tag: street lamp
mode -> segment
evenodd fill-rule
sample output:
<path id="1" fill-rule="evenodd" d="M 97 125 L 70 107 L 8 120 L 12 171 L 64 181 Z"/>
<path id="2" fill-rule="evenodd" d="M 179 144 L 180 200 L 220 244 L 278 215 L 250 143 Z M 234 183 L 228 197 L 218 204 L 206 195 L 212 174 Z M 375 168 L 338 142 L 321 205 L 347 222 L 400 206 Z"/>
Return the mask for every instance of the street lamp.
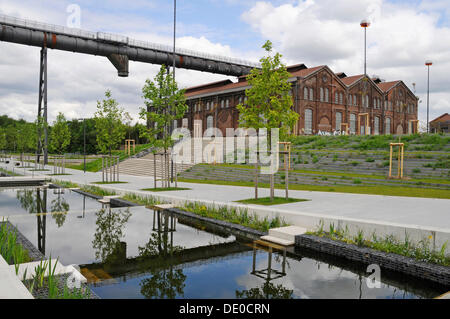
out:
<path id="1" fill-rule="evenodd" d="M 372 24 L 367 20 L 365 19 L 361 21 L 360 25 L 363 29 L 364 27 L 364 75 L 367 75 L 367 28 Z"/>
<path id="2" fill-rule="evenodd" d="M 429 112 L 430 88 L 430 66 L 434 65 L 433 64 L 432 61 L 428 60 L 425 63 L 428 69 L 428 80 L 427 97 L 427 133 L 429 133 Z"/>

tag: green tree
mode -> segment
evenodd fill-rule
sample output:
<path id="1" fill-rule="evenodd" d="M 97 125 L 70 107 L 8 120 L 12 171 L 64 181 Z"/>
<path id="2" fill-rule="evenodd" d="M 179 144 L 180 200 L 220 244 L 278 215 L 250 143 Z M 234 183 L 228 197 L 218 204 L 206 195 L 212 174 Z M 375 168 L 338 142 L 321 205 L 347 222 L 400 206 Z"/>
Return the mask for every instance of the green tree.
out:
<path id="1" fill-rule="evenodd" d="M 105 154 L 107 153 L 112 154 L 112 150 L 117 148 L 122 140 L 124 139 L 126 132 L 126 127 L 122 124 L 124 120 L 124 112 L 123 108 L 119 108 L 118 102 L 113 98 L 110 90 L 105 91 L 105 100 L 97 102 L 97 111 L 95 114 L 95 124 L 97 132 L 97 142 L 100 152 Z"/>
<path id="2" fill-rule="evenodd" d="M 250 88 L 245 93 L 248 100 L 246 104 L 240 104 L 236 107 L 240 111 L 239 127 L 259 129 L 263 128 L 267 129 L 267 148 L 270 153 L 275 145 L 271 145 L 271 129 L 275 128 L 279 128 L 279 135 L 281 139 L 285 139 L 295 124 L 298 120 L 299 116 L 293 109 L 293 100 L 291 94 L 291 85 L 288 81 L 290 75 L 286 67 L 281 61 L 282 56 L 278 53 L 272 56 L 272 43 L 268 40 L 263 47 L 268 55 L 260 59 L 261 65 L 261 69 L 254 68 L 247 77 Z M 271 193 L 271 198 L 273 201 L 274 193 L 274 181 L 273 174 L 270 175 Z"/>
<path id="3" fill-rule="evenodd" d="M 55 121 L 51 130 L 50 137 L 50 148 L 52 152 L 56 152 L 57 154 L 61 154 L 65 152 L 70 143 L 71 135 L 68 124 L 65 118 L 63 113 L 59 113 Z"/>
<path id="4" fill-rule="evenodd" d="M 162 65 L 160 70 L 153 81 L 147 79 L 142 91 L 144 102 L 146 106 L 140 109 L 140 119 L 145 120 L 149 123 L 154 123 L 148 128 L 142 125 L 140 128 L 140 136 L 146 138 L 154 148 L 162 148 L 166 154 L 168 150 L 175 143 L 172 139 L 172 135 L 169 129 L 174 121 L 182 118 L 185 114 L 187 110 L 187 106 L 185 97 L 184 90 L 179 89 L 172 73 L 166 72 L 166 66 Z M 168 162 L 165 160 L 165 170 L 168 171 Z"/>
<path id="5" fill-rule="evenodd" d="M 28 151 L 34 151 L 36 148 L 36 139 L 37 141 L 36 127 L 34 123 L 26 123 L 22 124 L 19 124 L 16 126 L 17 136 L 16 142 L 17 148 L 21 155 L 22 166 L 24 165 L 23 160 L 23 154 Z"/>
<path id="6" fill-rule="evenodd" d="M 5 150 L 7 144 L 6 135 L 6 129 L 0 128 L 0 150 Z"/>

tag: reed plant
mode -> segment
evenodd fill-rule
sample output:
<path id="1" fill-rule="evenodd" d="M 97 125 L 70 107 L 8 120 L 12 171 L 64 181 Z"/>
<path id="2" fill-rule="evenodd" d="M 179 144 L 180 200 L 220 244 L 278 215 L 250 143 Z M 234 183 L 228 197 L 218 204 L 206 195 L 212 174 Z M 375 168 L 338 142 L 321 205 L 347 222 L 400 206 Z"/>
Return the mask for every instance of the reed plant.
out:
<path id="1" fill-rule="evenodd" d="M 448 242 L 444 243 L 440 248 L 433 249 L 431 241 L 433 237 L 424 238 L 416 243 L 412 242 L 406 233 L 404 240 L 398 240 L 394 235 L 380 236 L 373 233 L 368 240 L 361 229 L 353 236 L 349 235 L 348 228 L 344 230 L 335 228 L 334 224 L 330 224 L 328 232 L 324 230 L 324 223 L 321 219 L 316 231 L 306 233 L 306 234 L 322 237 L 355 245 L 361 247 L 365 247 L 388 253 L 392 253 L 412 258 L 419 261 L 446 266 L 450 266 L 450 256 L 446 254 Z"/>
<path id="2" fill-rule="evenodd" d="M 19 264 L 28 262 L 30 260 L 27 249 L 26 251 L 21 244 L 17 242 L 17 235 L 16 231 L 12 229 L 8 223 L 3 220 L 0 224 L 0 253 L 8 264 L 15 264 L 16 274 L 18 271 L 18 266 Z"/>

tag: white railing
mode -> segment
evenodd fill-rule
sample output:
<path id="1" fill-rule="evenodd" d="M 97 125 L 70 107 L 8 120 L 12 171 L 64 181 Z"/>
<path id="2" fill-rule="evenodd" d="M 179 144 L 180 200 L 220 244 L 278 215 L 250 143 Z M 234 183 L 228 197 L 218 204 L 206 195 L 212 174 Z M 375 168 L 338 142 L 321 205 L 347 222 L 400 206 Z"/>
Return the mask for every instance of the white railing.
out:
<path id="1" fill-rule="evenodd" d="M 97 40 L 114 43 L 124 44 L 140 48 L 157 50 L 167 53 L 173 53 L 173 48 L 172 46 L 132 39 L 122 35 L 100 32 L 94 32 L 73 28 L 39 22 L 30 20 L 22 19 L 0 14 L 0 23 L 15 26 L 24 27 L 35 30 L 79 37 L 93 40 Z M 216 61 L 235 64 L 250 67 L 260 67 L 260 63 L 257 63 L 241 59 L 218 55 L 180 48 L 176 48 L 176 54 L 185 55 L 198 58 L 202 58 Z"/>

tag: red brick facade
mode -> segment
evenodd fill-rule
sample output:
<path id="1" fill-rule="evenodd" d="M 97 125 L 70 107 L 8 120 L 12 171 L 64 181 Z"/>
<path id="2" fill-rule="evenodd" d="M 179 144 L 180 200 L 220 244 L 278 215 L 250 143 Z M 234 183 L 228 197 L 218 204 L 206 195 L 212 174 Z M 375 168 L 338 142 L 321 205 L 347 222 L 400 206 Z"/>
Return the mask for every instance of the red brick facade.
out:
<path id="1" fill-rule="evenodd" d="M 417 129 L 418 99 L 402 81 L 385 82 L 362 75 L 348 77 L 343 73 L 336 74 L 327 66 L 307 68 L 304 64 L 287 67 L 291 75 L 293 107 L 300 115 L 300 119 L 294 129 L 294 134 L 312 134 L 340 132 L 347 129 L 349 134 L 404 134 L 415 133 Z M 203 133 L 208 127 L 217 127 L 226 135 L 226 128 L 237 128 L 239 124 L 239 113 L 235 106 L 245 101 L 245 91 L 249 86 L 245 77 L 241 77 L 237 83 L 227 80 L 186 89 L 186 96 L 189 109 L 183 121 L 179 120 L 177 127 L 186 126 L 194 132 L 194 120 L 202 120 Z"/>

